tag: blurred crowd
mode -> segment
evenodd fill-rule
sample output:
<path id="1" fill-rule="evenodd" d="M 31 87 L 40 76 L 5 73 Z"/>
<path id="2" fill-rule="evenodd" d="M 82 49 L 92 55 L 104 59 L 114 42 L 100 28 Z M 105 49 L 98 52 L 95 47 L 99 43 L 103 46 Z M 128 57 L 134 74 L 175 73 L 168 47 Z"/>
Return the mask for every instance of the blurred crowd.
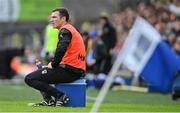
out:
<path id="1" fill-rule="evenodd" d="M 102 14 L 97 21 L 98 22 L 87 22 L 82 25 L 82 35 L 83 35 L 87 51 L 87 71 L 96 75 L 95 80 L 100 79 L 100 82 L 101 81 L 105 80 L 106 76 L 108 73 L 123 44 L 126 39 L 129 32 L 136 18 L 136 17 L 140 16 L 144 18 L 155 27 L 155 28 L 161 35 L 163 40 L 168 43 L 171 48 L 177 53 L 177 57 L 179 57 L 180 55 L 180 1 L 178 0 L 155 0 L 153 1 L 141 1 L 136 8 L 127 7 L 119 12 L 120 13 L 113 14 L 110 16 L 107 14 Z M 116 78 L 118 79 L 115 78 L 115 84 L 123 84 L 126 82 L 120 77 Z M 88 25 L 91 27 L 83 27 L 86 26 Z"/>
<path id="2" fill-rule="evenodd" d="M 153 25 L 156 29 L 162 36 L 163 40 L 165 40 L 177 53 L 179 56 L 180 49 L 179 45 L 180 35 L 180 1 L 178 0 L 168 0 L 164 1 L 158 0 L 157 1 L 149 2 L 140 2 L 137 7 L 137 9 L 132 9 L 128 7 L 123 11 L 117 14 L 114 14 L 112 17 L 112 22 L 116 28 L 117 32 L 117 36 L 118 41 L 121 41 L 118 43 L 123 43 L 127 36 L 128 32 L 132 26 L 137 16 L 139 16 L 143 17 Z"/>

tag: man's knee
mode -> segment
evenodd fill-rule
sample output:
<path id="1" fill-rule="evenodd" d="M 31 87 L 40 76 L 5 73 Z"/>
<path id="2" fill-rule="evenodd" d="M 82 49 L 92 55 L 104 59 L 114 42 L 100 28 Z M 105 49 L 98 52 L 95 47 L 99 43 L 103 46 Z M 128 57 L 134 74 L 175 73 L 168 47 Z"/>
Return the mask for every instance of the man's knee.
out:
<path id="1" fill-rule="evenodd" d="M 30 85 L 33 80 L 31 76 L 31 74 L 29 74 L 24 78 L 24 82 L 29 85 Z"/>

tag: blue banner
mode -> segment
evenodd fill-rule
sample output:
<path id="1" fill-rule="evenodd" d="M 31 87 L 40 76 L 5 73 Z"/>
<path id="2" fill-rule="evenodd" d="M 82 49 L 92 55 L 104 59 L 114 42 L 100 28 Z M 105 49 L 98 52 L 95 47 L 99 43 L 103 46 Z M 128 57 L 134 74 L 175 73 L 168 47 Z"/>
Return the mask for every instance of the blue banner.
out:
<path id="1" fill-rule="evenodd" d="M 149 90 L 152 91 L 158 92 L 165 93 L 171 92 L 172 88 L 172 84 L 176 73 L 180 68 L 180 60 L 172 49 L 168 44 L 163 41 L 160 41 L 156 48 L 152 54 L 149 60 L 144 67 L 140 75 L 144 78 L 145 82 L 146 80 L 149 86 Z"/>

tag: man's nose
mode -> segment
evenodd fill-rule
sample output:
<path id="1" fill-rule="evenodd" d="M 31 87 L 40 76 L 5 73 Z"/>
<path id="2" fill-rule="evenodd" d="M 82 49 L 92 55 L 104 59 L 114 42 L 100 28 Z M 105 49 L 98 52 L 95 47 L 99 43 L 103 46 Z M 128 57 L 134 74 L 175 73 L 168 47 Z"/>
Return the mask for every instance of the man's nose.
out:
<path id="1" fill-rule="evenodd" d="M 51 22 L 54 20 L 51 18 L 48 20 Z"/>

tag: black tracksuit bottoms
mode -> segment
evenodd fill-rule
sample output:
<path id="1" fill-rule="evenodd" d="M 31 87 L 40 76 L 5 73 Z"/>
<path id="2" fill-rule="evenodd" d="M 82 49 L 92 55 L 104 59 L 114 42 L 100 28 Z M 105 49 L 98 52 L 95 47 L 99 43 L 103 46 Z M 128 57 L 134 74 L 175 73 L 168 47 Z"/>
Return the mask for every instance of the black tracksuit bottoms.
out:
<path id="1" fill-rule="evenodd" d="M 52 69 L 46 68 L 40 69 L 31 73 L 26 76 L 24 80 L 26 84 L 30 85 L 29 86 L 34 88 L 40 91 L 44 99 L 50 99 L 52 95 L 55 98 L 57 98 L 63 95 L 64 93 L 59 91 L 50 84 L 67 83 L 69 83 L 81 78 L 84 75 L 81 73 L 76 73 L 71 70 L 65 68 L 59 67 Z"/>

